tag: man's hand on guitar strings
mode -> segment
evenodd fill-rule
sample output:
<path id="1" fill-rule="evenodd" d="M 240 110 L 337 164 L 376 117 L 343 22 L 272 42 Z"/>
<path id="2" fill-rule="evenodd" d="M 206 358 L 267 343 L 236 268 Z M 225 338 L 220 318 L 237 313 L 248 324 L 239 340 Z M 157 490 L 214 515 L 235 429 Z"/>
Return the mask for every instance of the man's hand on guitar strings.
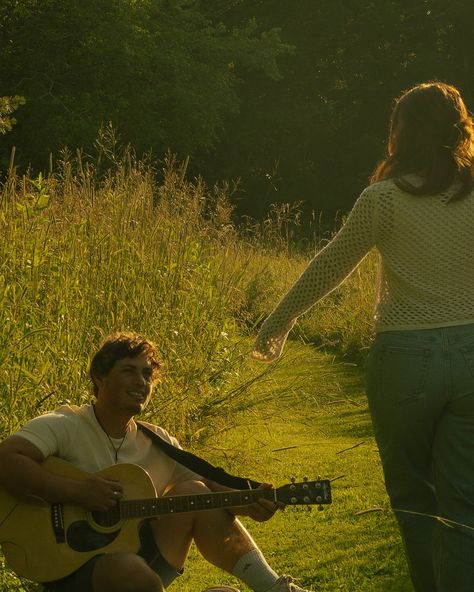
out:
<path id="1" fill-rule="evenodd" d="M 262 497 L 257 501 L 244 507 L 236 508 L 233 514 L 244 515 L 249 517 L 256 521 L 261 522 L 268 520 L 273 517 L 273 516 L 277 510 L 281 510 L 285 508 L 285 504 L 281 502 L 275 502 Z M 266 490 L 274 488 L 270 483 L 262 483 L 258 489 Z"/>
<path id="2" fill-rule="evenodd" d="M 92 511 L 106 511 L 116 506 L 123 495 L 123 488 L 121 484 L 118 480 L 107 478 L 100 475 L 93 475 L 86 480 L 78 482 L 78 497 L 77 502 L 86 509 Z"/>

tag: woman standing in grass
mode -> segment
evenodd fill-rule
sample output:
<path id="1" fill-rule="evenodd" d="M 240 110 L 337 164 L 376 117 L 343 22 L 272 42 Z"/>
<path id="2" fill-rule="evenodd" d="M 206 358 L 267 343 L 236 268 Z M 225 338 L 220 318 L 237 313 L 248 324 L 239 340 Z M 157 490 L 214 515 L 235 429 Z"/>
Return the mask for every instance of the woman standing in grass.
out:
<path id="1" fill-rule="evenodd" d="M 384 472 L 386 487 L 400 528 L 413 585 L 417 592 L 472 592 L 474 582 L 474 124 L 457 89 L 440 81 L 417 85 L 397 98 L 392 114 L 387 155 L 374 172 L 370 185 L 364 190 L 339 233 L 314 259 L 262 326 L 254 348 L 253 358 L 269 362 L 279 357 L 288 334 L 299 316 L 341 283 L 374 246 L 380 254 L 381 265 L 376 318 L 376 336 L 369 353 L 367 383 L 369 405 Z M 433 516 L 440 516 L 446 520 L 437 522 Z"/>

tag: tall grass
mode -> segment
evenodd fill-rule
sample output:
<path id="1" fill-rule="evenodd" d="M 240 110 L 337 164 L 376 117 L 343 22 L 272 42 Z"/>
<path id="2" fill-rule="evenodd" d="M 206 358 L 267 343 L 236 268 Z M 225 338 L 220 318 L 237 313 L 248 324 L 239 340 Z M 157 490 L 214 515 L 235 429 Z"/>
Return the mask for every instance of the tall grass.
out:
<path id="1" fill-rule="evenodd" d="M 160 169 L 135 158 L 129 149 L 117 154 L 102 144 L 98 159 L 64 153 L 56 166 L 45 175 L 18 174 L 12 162 L 2 182 L 0 200 L 0 440 L 16 430 L 28 419 L 63 403 L 82 404 L 91 399 L 87 370 L 90 357 L 102 338 L 117 330 L 139 331 L 157 343 L 164 363 L 163 377 L 147 414 L 187 443 L 195 446 L 209 431 L 225 430 L 237 421 L 238 412 L 273 399 L 291 399 L 296 380 L 273 381 L 273 367 L 250 363 L 247 355 L 256 326 L 300 274 L 310 256 L 317 250 L 316 243 L 301 254 L 295 247 L 300 217 L 298 207 L 275 206 L 265 221 L 235 225 L 227 186 L 208 188 L 198 179 L 191 181 L 186 178 L 186 165 L 168 157 Z M 295 335 L 353 356 L 362 351 L 370 337 L 375 266 L 373 258 L 365 262 L 346 284 L 303 318 Z M 13 591 L 18 584 L 11 574 L 0 569 L 0 585 Z"/>
<path id="2" fill-rule="evenodd" d="M 269 373 L 269 368 L 249 364 L 247 357 L 249 341 L 244 337 L 271 308 L 304 267 L 307 257 L 290 254 L 291 235 L 299 220 L 295 209 L 274 210 L 266 221 L 237 229 L 233 221 L 228 186 L 208 188 L 199 180 L 187 181 L 185 165 L 169 157 L 160 171 L 135 159 L 129 150 L 113 157 L 113 166 L 100 175 L 97 166 L 81 155 L 63 155 L 56 168 L 44 176 L 18 175 L 12 164 L 1 189 L 0 213 L 0 438 L 16 430 L 27 418 L 65 402 L 80 404 L 91 399 L 86 375 L 88 360 L 101 338 L 115 330 L 130 329 L 144 333 L 158 343 L 166 370 L 149 413 L 180 436 L 189 439 L 203 432 L 207 419 L 227 417 L 251 400 L 246 389 L 255 388 L 256 375 Z M 353 352 L 364 346 L 371 328 L 369 298 L 374 267 L 363 266 L 351 281 L 304 319 L 300 331 L 316 342 L 337 345 L 340 351 Z M 259 381 L 259 399 L 265 398 L 265 381 Z"/>
<path id="3" fill-rule="evenodd" d="M 2 189 L 0 215 L 1 242 L 0 257 L 0 431 L 2 437 L 16 430 L 27 418 L 65 402 L 80 404 L 90 399 L 86 371 L 89 357 L 102 337 L 116 330 L 132 329 L 152 337 L 159 346 L 165 367 L 164 377 L 149 413 L 160 417 L 168 429 L 187 439 L 200 432 L 206 419 L 243 404 L 246 387 L 253 385 L 256 373 L 267 373 L 267 368 L 245 372 L 248 345 L 240 339 L 236 320 L 245 317 L 249 301 L 244 289 L 257 281 L 248 277 L 253 252 L 247 243 L 238 240 L 225 187 L 207 190 L 200 181 L 186 182 L 184 166 L 168 158 L 158 184 L 155 171 L 126 152 L 107 174 L 99 177 L 93 165 L 80 156 L 61 160 L 56 171 L 36 177 L 18 176 L 12 166 Z"/>
<path id="4" fill-rule="evenodd" d="M 298 203 L 294 205 L 283 204 L 272 208 L 266 220 L 254 227 L 255 235 L 259 237 L 251 265 L 266 271 L 259 275 L 256 270 L 245 290 L 248 300 L 248 310 L 253 312 L 253 318 L 270 312 L 278 301 L 302 272 L 312 257 L 334 236 L 343 220 L 335 220 L 335 230 L 323 232 L 316 217 L 305 223 L 303 233 L 300 228 L 301 221 Z M 378 279 L 379 259 L 376 252 L 370 252 L 342 284 L 301 317 L 290 336 L 331 351 L 351 361 L 362 363 L 374 334 L 374 317 Z"/>

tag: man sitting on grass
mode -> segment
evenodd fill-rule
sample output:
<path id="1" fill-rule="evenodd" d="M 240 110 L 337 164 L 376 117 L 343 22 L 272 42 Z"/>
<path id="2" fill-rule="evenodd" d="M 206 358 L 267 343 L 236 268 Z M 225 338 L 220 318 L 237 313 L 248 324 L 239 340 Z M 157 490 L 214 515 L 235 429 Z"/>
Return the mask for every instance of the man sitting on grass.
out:
<path id="1" fill-rule="evenodd" d="M 121 482 L 96 473 L 116 463 L 133 463 L 149 472 L 158 496 L 188 495 L 230 489 L 213 481 L 207 480 L 169 457 L 134 421 L 134 417 L 145 409 L 159 375 L 160 366 L 154 344 L 134 334 L 121 333 L 106 340 L 92 359 L 90 371 L 96 398 L 94 405 L 63 406 L 53 412 L 34 418 L 15 434 L 0 443 L 0 484 L 17 496 L 36 495 L 51 503 L 71 503 L 92 511 L 105 511 L 115 507 L 124 494 Z M 270 566 L 235 514 L 247 515 L 260 522 L 271 518 L 280 505 L 263 498 L 257 502 L 237 509 L 227 508 L 167 515 L 145 520 L 140 530 L 141 547 L 139 552 L 99 553 L 66 578 L 45 584 L 47 592 L 162 592 L 181 574 L 192 540 L 207 561 L 235 576 L 256 592 L 306 592 L 295 584 L 290 576 L 279 576 Z M 43 460 L 51 456 L 60 457 L 91 476 L 81 481 L 52 473 L 42 467 Z M 169 443 L 179 448 L 178 442 L 161 427 L 146 425 Z"/>

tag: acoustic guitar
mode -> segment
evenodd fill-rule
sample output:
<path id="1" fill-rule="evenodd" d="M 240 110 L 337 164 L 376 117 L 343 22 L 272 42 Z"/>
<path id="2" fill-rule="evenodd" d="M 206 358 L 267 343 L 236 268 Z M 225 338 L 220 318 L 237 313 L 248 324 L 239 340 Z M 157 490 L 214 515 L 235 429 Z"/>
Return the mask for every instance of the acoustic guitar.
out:
<path id="1" fill-rule="evenodd" d="M 331 504 L 331 488 L 328 480 L 293 482 L 276 489 L 215 492 L 201 494 L 157 497 L 154 486 L 147 472 L 141 467 L 131 464 L 118 464 L 103 470 L 99 474 L 121 481 L 125 493 L 115 508 L 103 512 L 90 512 L 77 505 L 57 503 L 51 504 L 32 496 L 19 499 L 0 487 L 0 543 L 8 565 L 18 574 L 36 582 L 46 582 L 62 578 L 72 573 L 97 554 L 117 552 L 138 552 L 140 547 L 139 528 L 144 519 L 168 514 L 219 508 L 244 506 L 263 498 L 294 505 Z M 88 479 L 91 475 L 58 458 L 50 457 L 42 464 L 48 471 L 81 481 Z"/>

